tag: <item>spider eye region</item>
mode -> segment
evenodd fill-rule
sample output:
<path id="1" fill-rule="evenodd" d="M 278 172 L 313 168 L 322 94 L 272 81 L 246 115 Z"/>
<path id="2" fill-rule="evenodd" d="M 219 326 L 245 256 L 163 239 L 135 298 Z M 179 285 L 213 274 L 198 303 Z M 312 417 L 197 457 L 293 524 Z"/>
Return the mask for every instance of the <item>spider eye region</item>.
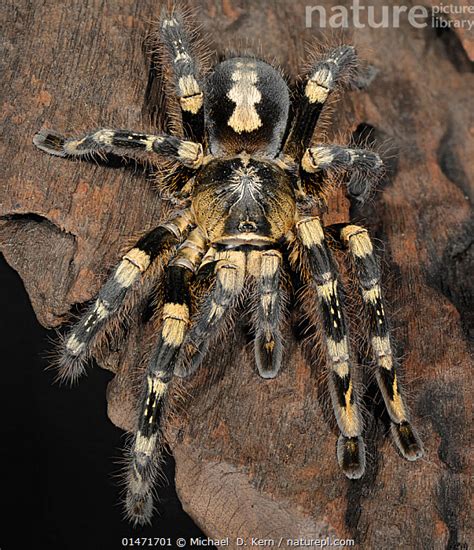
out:
<path id="1" fill-rule="evenodd" d="M 207 79 L 206 108 L 209 126 L 211 153 L 216 154 L 238 154 L 242 149 L 250 153 L 262 152 L 269 156 L 275 156 L 279 150 L 286 127 L 290 102 L 288 88 L 283 78 L 275 68 L 261 60 L 250 57 L 235 57 L 224 61 L 217 66 Z"/>
<path id="2" fill-rule="evenodd" d="M 255 232 L 257 229 L 257 225 L 254 221 L 247 219 L 242 221 L 241 221 L 238 226 L 238 231 L 242 233 L 244 233 Z"/>

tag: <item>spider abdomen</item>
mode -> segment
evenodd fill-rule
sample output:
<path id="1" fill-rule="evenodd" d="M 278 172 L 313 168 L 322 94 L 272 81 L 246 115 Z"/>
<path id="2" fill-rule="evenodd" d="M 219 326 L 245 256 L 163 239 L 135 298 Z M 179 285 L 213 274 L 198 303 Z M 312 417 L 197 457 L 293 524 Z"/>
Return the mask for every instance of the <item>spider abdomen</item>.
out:
<path id="1" fill-rule="evenodd" d="M 274 164 L 243 154 L 232 159 L 212 161 L 204 167 L 196 178 L 193 201 L 193 208 L 197 222 L 212 243 L 234 245 L 246 244 L 261 245 L 278 242 L 294 224 L 296 209 L 295 195 L 289 176 Z"/>
<path id="2" fill-rule="evenodd" d="M 278 154 L 287 124 L 290 101 L 288 87 L 278 70 L 262 60 L 252 57 L 234 57 L 226 60 L 217 65 L 207 79 L 206 88 L 207 93 L 205 105 L 209 128 L 211 154 L 237 154 L 244 150 L 250 153 L 259 152 L 274 158 Z"/>

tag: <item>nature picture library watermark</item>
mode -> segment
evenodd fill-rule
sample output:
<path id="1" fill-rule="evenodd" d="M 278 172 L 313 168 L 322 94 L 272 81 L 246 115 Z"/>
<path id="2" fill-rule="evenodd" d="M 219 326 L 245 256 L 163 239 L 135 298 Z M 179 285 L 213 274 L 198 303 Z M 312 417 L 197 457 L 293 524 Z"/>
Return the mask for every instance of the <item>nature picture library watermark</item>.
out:
<path id="1" fill-rule="evenodd" d="M 377 28 L 399 28 L 402 20 L 406 17 L 411 26 L 421 29 L 429 26 L 437 28 L 464 28 L 470 30 L 474 27 L 474 5 L 439 4 L 429 8 L 423 5 L 415 5 L 410 7 L 403 5 L 391 5 L 381 4 L 365 6 L 360 4 L 360 0 L 353 0 L 347 5 L 336 5 L 329 8 L 315 4 L 305 6 L 305 25 L 309 28 L 315 27 L 320 28 L 362 28 L 366 27 Z"/>

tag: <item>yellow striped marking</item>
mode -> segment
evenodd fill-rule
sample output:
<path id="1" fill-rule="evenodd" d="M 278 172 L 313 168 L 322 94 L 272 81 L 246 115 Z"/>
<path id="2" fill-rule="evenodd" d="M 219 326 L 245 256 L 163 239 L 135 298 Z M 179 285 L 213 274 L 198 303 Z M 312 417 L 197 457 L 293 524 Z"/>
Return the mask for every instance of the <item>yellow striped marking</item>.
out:
<path id="1" fill-rule="evenodd" d="M 114 275 L 114 280 L 121 286 L 127 288 L 131 286 L 140 274 L 146 270 L 150 263 L 150 258 L 146 253 L 135 247 L 122 257 L 122 261 L 117 268 Z"/>
<path id="2" fill-rule="evenodd" d="M 265 294 L 261 295 L 261 300 L 260 300 L 263 311 L 266 316 L 268 316 L 271 310 L 273 304 L 275 303 L 277 295 L 274 291 L 273 293 L 269 294 Z"/>
<path id="3" fill-rule="evenodd" d="M 392 356 L 390 355 L 386 355 L 384 356 L 379 356 L 377 359 L 377 363 L 379 367 L 384 368 L 390 371 L 393 367 L 393 363 Z"/>
<path id="4" fill-rule="evenodd" d="M 215 301 L 211 301 L 211 305 L 209 313 L 207 319 L 208 322 L 216 321 L 220 319 L 224 313 L 225 312 L 225 308 L 221 305 L 216 303 Z"/>
<path id="5" fill-rule="evenodd" d="M 336 409 L 342 433 L 347 437 L 357 437 L 362 431 L 360 415 L 357 406 L 350 403 L 353 390 L 352 381 L 351 381 L 348 389 L 344 396 L 345 405 L 341 407 L 338 403 Z"/>
<path id="6" fill-rule="evenodd" d="M 217 278 L 224 290 L 234 293 L 237 293 L 243 286 L 245 274 L 246 259 L 244 251 L 234 251 L 230 250 L 216 256 L 220 257 L 216 267 L 216 272 Z"/>
<path id="7" fill-rule="evenodd" d="M 101 299 L 97 299 L 95 303 L 93 312 L 89 315 L 85 321 L 86 326 L 95 314 L 97 318 L 94 323 L 86 327 L 86 332 L 90 331 L 98 321 L 102 320 L 108 316 L 109 312 L 104 303 Z"/>
<path id="8" fill-rule="evenodd" d="M 102 320 L 103 319 L 109 315 L 109 312 L 105 304 L 101 299 L 97 299 L 95 303 L 94 312 L 95 313 L 97 314 L 98 320 Z"/>
<path id="9" fill-rule="evenodd" d="M 189 317 L 189 309 L 186 304 L 166 303 L 163 308 L 162 317 L 163 319 L 172 318 L 178 320 L 184 321 L 188 321 Z"/>
<path id="10" fill-rule="evenodd" d="M 344 337 L 341 341 L 337 342 L 331 338 L 329 336 L 326 340 L 327 350 L 332 363 L 334 364 L 333 368 L 339 375 L 341 377 L 345 376 L 348 372 L 349 351 L 348 346 L 347 337 Z"/>
<path id="11" fill-rule="evenodd" d="M 94 140 L 98 142 L 99 143 L 106 145 L 111 145 L 113 140 L 114 135 L 114 131 L 103 129 L 105 130 L 100 130 L 93 135 Z"/>
<path id="12" fill-rule="evenodd" d="M 185 164 L 191 167 L 196 169 L 202 164 L 203 156 L 202 144 L 189 141 L 182 141 L 178 148 L 178 156 L 181 161 Z"/>
<path id="13" fill-rule="evenodd" d="M 338 286 L 337 280 L 330 280 L 329 282 L 322 285 L 317 285 L 316 288 L 318 296 L 325 299 L 329 302 L 333 296 L 336 300 L 337 305 L 338 304 L 337 295 L 337 284 Z M 323 275 L 327 277 L 327 278 L 332 277 L 332 273 L 328 273 Z"/>
<path id="14" fill-rule="evenodd" d="M 268 342 L 266 342 L 264 346 L 267 351 L 271 353 L 274 349 L 275 345 L 275 342 L 272 340 Z"/>
<path id="15" fill-rule="evenodd" d="M 153 394 L 158 398 L 162 397 L 165 393 L 167 388 L 167 384 L 160 379 L 152 376 L 147 376 L 148 391 L 147 406 L 150 404 L 150 398 Z"/>
<path id="16" fill-rule="evenodd" d="M 164 28 L 169 27 L 173 27 L 178 26 L 178 23 L 176 19 L 175 18 L 171 18 L 169 19 L 165 19 L 163 22 L 162 27 Z"/>
<path id="17" fill-rule="evenodd" d="M 164 305 L 163 310 L 162 317 L 164 321 L 162 329 L 162 336 L 165 343 L 174 347 L 179 347 L 183 342 L 189 318 L 189 310 L 186 304 L 180 304 L 168 303 Z"/>
<path id="18" fill-rule="evenodd" d="M 66 343 L 66 348 L 74 355 L 78 355 L 85 345 L 84 342 L 80 342 L 74 334 L 68 338 L 68 339 Z"/>
<path id="19" fill-rule="evenodd" d="M 181 97 L 199 96 L 201 94 L 201 90 L 198 83 L 196 79 L 193 75 L 187 75 L 179 78 L 178 82 L 178 86 Z"/>
<path id="20" fill-rule="evenodd" d="M 345 400 L 345 407 L 340 408 L 341 412 L 340 416 L 342 423 L 344 427 L 343 432 L 346 437 L 355 437 L 360 435 L 361 429 L 361 423 L 357 408 L 352 404 L 350 402 L 352 396 L 353 388 L 352 381 L 350 381 L 349 386 L 344 396 Z"/>
<path id="21" fill-rule="evenodd" d="M 353 387 L 352 386 L 352 379 L 349 383 L 349 385 L 345 395 L 346 408 L 350 408 L 351 405 L 350 400 L 351 400 Z"/>
<path id="22" fill-rule="evenodd" d="M 137 248 L 133 248 L 124 255 L 122 259 L 127 260 L 137 267 L 143 273 L 148 267 L 150 263 L 150 259 L 149 255 L 145 252 Z"/>
<path id="23" fill-rule="evenodd" d="M 398 384 L 396 374 L 394 374 L 393 387 L 392 385 L 393 394 L 393 398 L 390 402 L 392 408 L 395 415 L 399 422 L 407 420 L 406 411 L 403 401 L 398 389 Z"/>
<path id="24" fill-rule="evenodd" d="M 327 98 L 329 93 L 329 89 L 319 84 L 312 79 L 307 82 L 305 89 L 305 94 L 308 99 L 309 103 L 313 104 L 314 103 L 324 103 Z"/>
<path id="25" fill-rule="evenodd" d="M 301 163 L 302 167 L 306 172 L 311 173 L 315 173 L 321 165 L 327 165 L 331 163 L 334 158 L 334 156 L 331 152 L 330 148 L 326 147 L 313 147 L 307 149 L 304 154 Z"/>
<path id="26" fill-rule="evenodd" d="M 358 258 L 362 258 L 373 254 L 373 246 L 367 231 L 365 228 L 355 225 L 348 225 L 341 232 L 342 239 L 347 243 L 351 252 Z"/>
<path id="27" fill-rule="evenodd" d="M 158 142 L 159 143 L 163 141 L 163 139 L 162 138 L 158 138 L 155 136 L 147 136 L 147 137 L 139 141 L 145 145 L 146 151 L 150 152 L 153 151 L 153 147 L 154 143 Z"/>
<path id="28" fill-rule="evenodd" d="M 139 268 L 128 260 L 129 259 L 124 259 L 118 266 L 114 276 L 114 280 L 122 287 L 128 288 L 133 284 L 140 274 Z"/>
<path id="29" fill-rule="evenodd" d="M 255 107 L 262 99 L 262 95 L 255 85 L 258 80 L 258 74 L 256 70 L 252 70 L 255 64 L 251 63 L 246 64 L 242 63 L 238 63 L 239 68 L 232 73 L 231 78 L 234 83 L 232 87 L 227 94 L 227 97 L 234 102 L 235 106 L 232 114 L 228 120 L 228 124 L 236 133 L 251 132 L 262 126 L 262 121 Z"/>
<path id="30" fill-rule="evenodd" d="M 313 246 L 322 244 L 324 240 L 324 234 L 322 226 L 319 217 L 315 217 L 313 218 L 305 218 L 297 222 L 296 225 L 299 237 L 300 237 L 301 241 L 305 247 L 310 248 Z"/>
<path id="31" fill-rule="evenodd" d="M 150 438 L 145 436 L 139 431 L 136 436 L 134 447 L 135 452 L 143 453 L 147 456 L 151 456 L 155 450 L 157 438 L 157 433 L 153 434 Z"/>
<path id="32" fill-rule="evenodd" d="M 180 104 L 183 111 L 196 115 L 201 108 L 203 104 L 203 93 L 201 92 L 192 96 L 184 97 L 180 97 Z"/>
<path id="33" fill-rule="evenodd" d="M 261 278 L 273 278 L 278 271 L 281 264 L 282 258 L 281 253 L 275 251 L 263 252 L 261 262 Z"/>
<path id="34" fill-rule="evenodd" d="M 368 290 L 362 289 L 362 293 L 363 299 L 366 303 L 370 302 L 371 303 L 376 303 L 377 300 L 381 298 L 381 290 L 379 285 L 375 284 L 373 287 Z"/>
<path id="35" fill-rule="evenodd" d="M 388 336 L 381 337 L 377 336 L 373 336 L 371 340 L 372 346 L 377 356 L 392 355 L 390 341 Z"/>

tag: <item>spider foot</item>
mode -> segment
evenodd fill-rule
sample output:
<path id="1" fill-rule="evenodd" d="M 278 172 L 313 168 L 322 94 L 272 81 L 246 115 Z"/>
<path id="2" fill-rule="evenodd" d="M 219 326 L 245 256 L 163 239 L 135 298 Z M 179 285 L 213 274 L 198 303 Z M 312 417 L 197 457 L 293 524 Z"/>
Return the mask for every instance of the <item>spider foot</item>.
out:
<path id="1" fill-rule="evenodd" d="M 397 447 L 404 458 L 410 461 L 415 461 L 422 457 L 424 453 L 421 441 L 417 433 L 408 421 L 404 421 L 399 423 L 391 423 L 391 433 Z"/>
<path id="2" fill-rule="evenodd" d="M 86 362 L 86 358 L 84 354 L 74 355 L 70 353 L 63 352 L 54 366 L 57 370 L 56 381 L 60 383 L 69 383 L 73 386 L 86 372 L 85 366 Z"/>
<path id="3" fill-rule="evenodd" d="M 365 177 L 357 173 L 352 175 L 347 185 L 349 196 L 360 203 L 364 203 L 371 193 L 375 186 L 374 182 L 375 178 L 373 175 L 372 178 L 365 176 Z"/>
<path id="4" fill-rule="evenodd" d="M 66 157 L 67 155 L 64 149 L 64 145 L 66 140 L 62 135 L 52 130 L 47 130 L 45 129 L 38 132 L 33 138 L 33 144 L 41 150 L 49 154 L 62 157 Z"/>
<path id="5" fill-rule="evenodd" d="M 364 474 L 365 468 L 365 445 L 361 436 L 353 437 L 347 437 L 341 434 L 339 437 L 337 445 L 337 454 L 338 462 L 345 475 L 350 479 L 359 479 Z"/>
<path id="6" fill-rule="evenodd" d="M 79 323 L 72 331 L 61 340 L 57 349 L 57 357 L 52 366 L 57 372 L 56 381 L 60 383 L 68 383 L 72 385 L 78 382 L 81 377 L 85 374 L 87 361 L 90 356 L 90 342 L 85 338 L 83 333 L 78 329 Z"/>
<path id="7" fill-rule="evenodd" d="M 124 502 L 125 506 L 125 515 L 128 520 L 135 525 L 141 525 L 150 524 L 154 509 L 153 500 L 153 488 L 156 472 L 153 461 L 142 453 L 137 453 L 134 457 L 126 478 L 126 489 Z"/>
<path id="8" fill-rule="evenodd" d="M 209 348 L 208 342 L 204 340 L 197 344 L 191 341 L 184 344 L 182 353 L 174 369 L 174 375 L 180 378 L 186 378 L 195 373 L 202 363 Z"/>
<path id="9" fill-rule="evenodd" d="M 151 520 L 153 513 L 154 506 L 153 505 L 153 497 L 151 492 L 143 494 L 136 494 L 129 490 L 126 495 L 125 501 L 126 515 L 128 520 L 135 525 L 140 525 L 151 524 Z"/>
<path id="10" fill-rule="evenodd" d="M 256 340 L 255 345 L 255 357 L 258 370 L 261 377 L 268 379 L 276 377 L 281 367 L 282 351 L 282 345 L 279 339 L 270 338 L 269 340 L 262 335 L 259 335 Z"/>

